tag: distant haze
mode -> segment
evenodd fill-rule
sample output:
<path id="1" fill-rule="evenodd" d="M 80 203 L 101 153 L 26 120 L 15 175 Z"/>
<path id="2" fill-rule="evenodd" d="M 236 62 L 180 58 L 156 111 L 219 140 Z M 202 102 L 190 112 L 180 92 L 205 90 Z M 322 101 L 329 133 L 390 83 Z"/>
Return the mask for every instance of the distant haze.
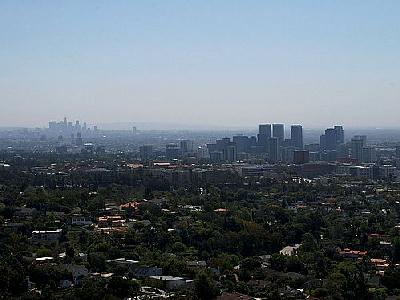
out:
<path id="1" fill-rule="evenodd" d="M 0 126 L 46 126 L 48 120 L 60 120 L 65 116 L 91 123 L 146 122 L 176 124 L 205 128 L 211 125 L 223 127 L 253 127 L 262 122 L 299 123 L 310 128 L 342 124 L 348 127 L 400 127 L 400 28 L 399 24 L 400 1 L 226 1 L 78 1 L 26 1 L 4 0 L 0 2 Z"/>

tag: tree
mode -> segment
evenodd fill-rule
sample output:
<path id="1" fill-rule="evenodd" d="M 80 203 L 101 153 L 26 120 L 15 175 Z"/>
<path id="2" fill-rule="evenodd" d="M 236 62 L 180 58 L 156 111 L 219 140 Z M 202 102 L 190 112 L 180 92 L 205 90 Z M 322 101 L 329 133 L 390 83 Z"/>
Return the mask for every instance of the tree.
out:
<path id="1" fill-rule="evenodd" d="M 125 279 L 121 277 L 112 277 L 110 281 L 107 286 L 107 289 L 111 294 L 116 296 L 120 298 L 125 298 L 131 295 L 131 294 L 134 290 L 138 288 L 137 284 L 133 284 L 132 281 Z"/>
<path id="2" fill-rule="evenodd" d="M 199 299 L 206 300 L 213 299 L 217 294 L 214 282 L 210 274 L 204 271 L 201 271 L 201 272 L 197 274 L 195 281 L 195 290 L 196 294 Z"/>

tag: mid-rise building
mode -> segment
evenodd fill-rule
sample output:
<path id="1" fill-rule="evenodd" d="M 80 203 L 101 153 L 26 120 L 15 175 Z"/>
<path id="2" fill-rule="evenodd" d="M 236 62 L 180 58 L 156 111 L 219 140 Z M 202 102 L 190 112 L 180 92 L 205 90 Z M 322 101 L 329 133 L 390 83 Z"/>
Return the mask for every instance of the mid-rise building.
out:
<path id="1" fill-rule="evenodd" d="M 309 151 L 305 150 L 296 150 L 294 151 L 294 155 L 293 162 L 296 164 L 304 164 L 309 162 L 310 160 L 310 158 Z"/>

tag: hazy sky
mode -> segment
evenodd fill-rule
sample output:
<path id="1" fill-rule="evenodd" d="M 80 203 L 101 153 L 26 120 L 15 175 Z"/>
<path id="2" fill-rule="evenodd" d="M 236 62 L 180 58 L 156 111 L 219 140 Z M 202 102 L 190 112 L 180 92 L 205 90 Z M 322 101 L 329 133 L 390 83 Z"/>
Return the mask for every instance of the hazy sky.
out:
<path id="1" fill-rule="evenodd" d="M 95 122 L 136 121 L 252 126 L 260 122 L 301 123 L 309 127 L 326 126 L 339 123 L 349 126 L 367 126 L 400 127 L 400 0 L 288 1 L 237 1 L 233 0 L 205 1 L 143 0 L 113 1 L 32 1 L 0 0 L 0 126 L 45 126 L 48 120 L 67 117 Z"/>

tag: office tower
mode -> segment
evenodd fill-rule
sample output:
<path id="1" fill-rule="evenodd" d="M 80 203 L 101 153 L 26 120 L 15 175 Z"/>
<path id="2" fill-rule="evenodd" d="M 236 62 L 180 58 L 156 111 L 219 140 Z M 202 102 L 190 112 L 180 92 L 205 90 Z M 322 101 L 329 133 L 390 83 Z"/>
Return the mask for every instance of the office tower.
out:
<path id="1" fill-rule="evenodd" d="M 260 124 L 259 127 L 259 134 L 262 135 L 269 137 L 267 138 L 271 137 L 271 124 Z"/>
<path id="2" fill-rule="evenodd" d="M 295 164 L 304 164 L 309 162 L 310 158 L 309 151 L 305 150 L 296 150 L 295 149 L 293 157 L 294 156 L 293 160 Z"/>
<path id="3" fill-rule="evenodd" d="M 295 148 L 293 147 L 283 147 L 281 153 L 281 160 L 286 163 L 293 163 L 294 157 Z"/>
<path id="4" fill-rule="evenodd" d="M 250 149 L 253 147 L 257 146 L 257 138 L 255 136 L 251 136 L 250 138 L 249 136 L 249 145 Z"/>
<path id="5" fill-rule="evenodd" d="M 83 131 L 86 131 L 87 129 L 87 124 L 88 123 L 84 122 L 83 129 Z"/>
<path id="6" fill-rule="evenodd" d="M 337 133 L 335 129 L 331 128 L 325 130 L 325 150 L 335 150 L 337 146 L 337 142 L 338 138 L 337 137 Z"/>
<path id="7" fill-rule="evenodd" d="M 236 146 L 237 152 L 240 153 L 248 153 L 250 148 L 250 140 L 248 136 L 238 135 L 234 136 L 233 137 L 233 142 Z"/>
<path id="8" fill-rule="evenodd" d="M 80 132 L 77 133 L 76 144 L 77 146 L 81 146 L 83 145 L 83 141 L 82 136 Z"/>
<path id="9" fill-rule="evenodd" d="M 259 132 L 257 136 L 258 140 L 258 145 L 263 148 L 263 152 L 266 152 L 267 150 L 267 146 L 268 140 L 271 136 L 271 124 L 260 124 L 259 127 Z"/>
<path id="10" fill-rule="evenodd" d="M 334 126 L 334 129 L 336 133 L 337 140 L 337 144 L 344 144 L 344 133 L 343 126 Z"/>
<path id="11" fill-rule="evenodd" d="M 279 161 L 279 152 L 280 154 L 279 147 L 279 139 L 276 137 L 272 137 L 268 139 L 268 146 L 269 160 L 274 163 Z"/>
<path id="12" fill-rule="evenodd" d="M 210 158 L 209 150 L 208 149 L 207 145 L 202 145 L 197 148 L 197 158 L 201 159 L 205 159 Z"/>
<path id="13" fill-rule="evenodd" d="M 326 129 L 324 134 L 320 136 L 320 144 L 321 150 L 338 150 L 339 146 L 343 144 L 344 142 L 344 131 L 342 126 L 334 126 L 334 128 L 330 128 Z"/>
<path id="14" fill-rule="evenodd" d="M 191 153 L 194 151 L 194 142 L 191 140 L 181 140 L 180 143 L 180 147 L 182 154 Z"/>
<path id="15" fill-rule="evenodd" d="M 64 117 L 64 128 L 67 128 L 68 122 L 67 124 L 67 119 L 68 118 Z"/>
<path id="16" fill-rule="evenodd" d="M 395 154 L 397 158 L 400 158 L 400 146 L 396 146 Z"/>
<path id="17" fill-rule="evenodd" d="M 372 163 L 376 162 L 377 158 L 376 153 L 376 148 L 374 147 L 363 147 L 362 154 L 362 162 L 365 163 Z"/>
<path id="18" fill-rule="evenodd" d="M 352 138 L 351 143 L 351 158 L 355 160 L 359 163 L 363 161 L 362 157 L 363 153 L 363 149 L 365 145 L 364 140 L 365 139 L 359 138 L 355 136 L 355 137 Z"/>
<path id="19" fill-rule="evenodd" d="M 75 131 L 76 131 L 80 132 L 81 130 L 81 126 L 79 121 L 77 120 L 75 124 Z"/>
<path id="20" fill-rule="evenodd" d="M 284 124 L 273 124 L 272 127 L 272 137 L 274 137 L 278 139 L 279 145 L 284 141 Z"/>
<path id="21" fill-rule="evenodd" d="M 355 135 L 353 138 L 353 139 L 360 140 L 363 142 L 363 147 L 365 147 L 367 143 L 367 136 L 365 135 Z"/>
<path id="22" fill-rule="evenodd" d="M 132 127 L 132 134 L 135 135 L 136 135 L 137 131 L 137 129 L 134 125 L 134 127 Z"/>
<path id="23" fill-rule="evenodd" d="M 180 157 L 180 149 L 177 144 L 171 143 L 166 145 L 166 157 L 169 159 L 176 159 Z"/>
<path id="24" fill-rule="evenodd" d="M 325 134 L 324 134 L 320 136 L 320 150 L 325 150 L 326 148 L 326 138 Z"/>
<path id="25" fill-rule="evenodd" d="M 291 126 L 291 140 L 292 146 L 299 150 L 303 150 L 303 130 L 301 125 L 295 125 Z"/>
<path id="26" fill-rule="evenodd" d="M 139 150 L 140 154 L 140 157 L 142 161 L 146 161 L 152 159 L 153 155 L 153 146 L 151 145 L 142 145 L 144 146 L 140 146 Z"/>
<path id="27" fill-rule="evenodd" d="M 233 144 L 231 144 L 227 146 L 224 155 L 224 160 L 228 161 L 229 162 L 235 162 L 237 159 L 237 153 L 236 146 Z"/>

